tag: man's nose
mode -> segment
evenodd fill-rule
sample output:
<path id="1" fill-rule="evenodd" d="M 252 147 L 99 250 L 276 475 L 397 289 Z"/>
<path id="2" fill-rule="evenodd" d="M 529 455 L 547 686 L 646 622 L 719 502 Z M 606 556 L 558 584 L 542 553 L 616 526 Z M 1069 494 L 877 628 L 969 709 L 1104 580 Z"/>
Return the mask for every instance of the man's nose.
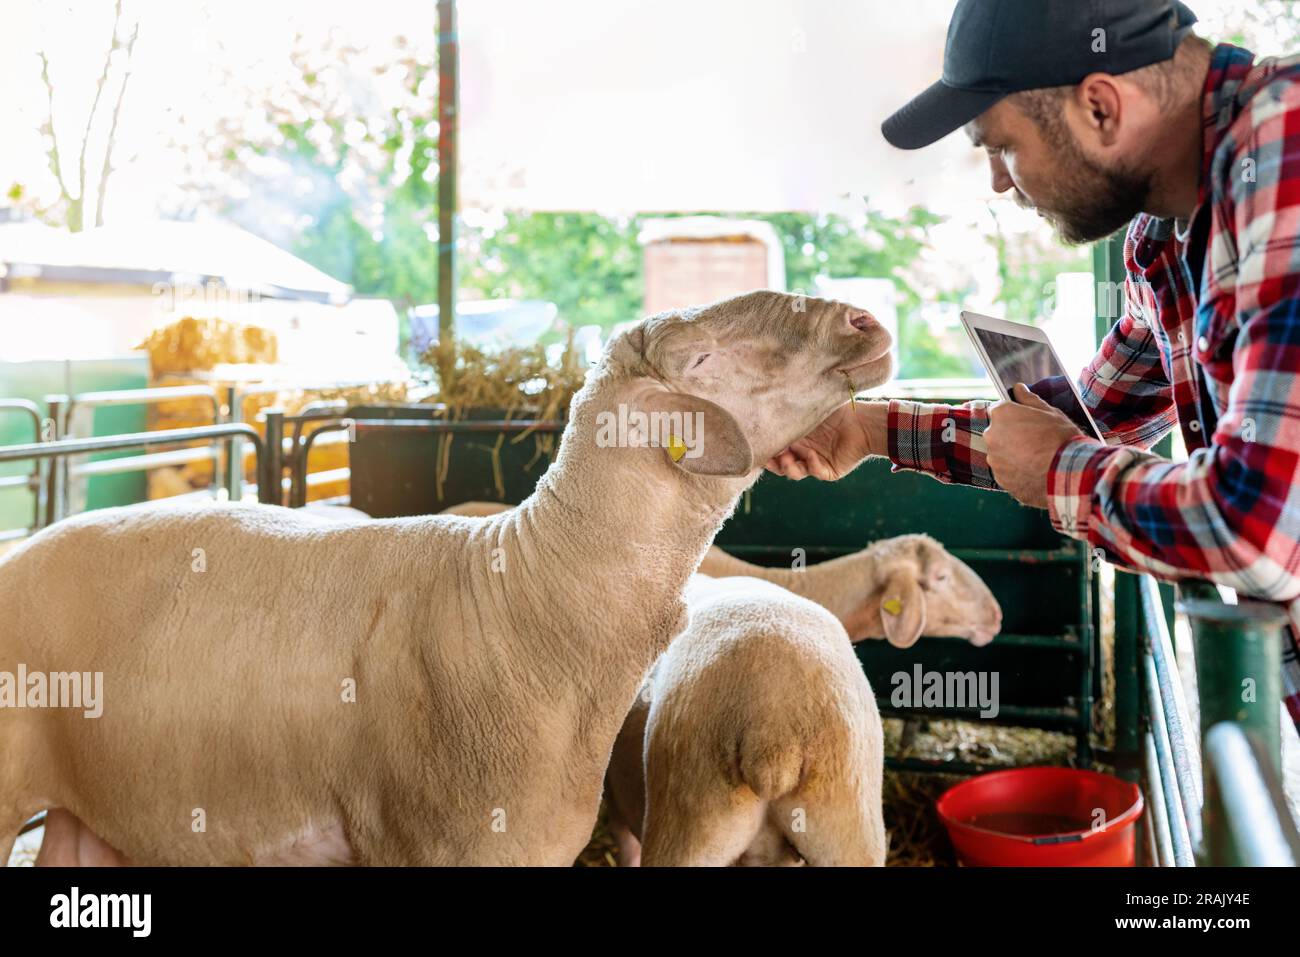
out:
<path id="1" fill-rule="evenodd" d="M 994 191 L 999 194 L 1006 192 L 1014 187 L 1014 182 L 1004 162 L 1000 156 L 991 156 L 989 160 L 991 175 L 991 184 Z"/>

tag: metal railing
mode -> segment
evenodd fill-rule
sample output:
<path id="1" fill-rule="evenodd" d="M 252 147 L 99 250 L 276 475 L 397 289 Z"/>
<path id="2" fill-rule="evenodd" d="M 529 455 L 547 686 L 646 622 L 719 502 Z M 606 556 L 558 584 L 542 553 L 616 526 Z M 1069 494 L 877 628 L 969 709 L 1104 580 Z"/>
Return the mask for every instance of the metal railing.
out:
<path id="1" fill-rule="evenodd" d="M 252 426 L 239 423 L 224 423 L 207 426 L 89 438 L 66 439 L 0 447 L 0 462 L 52 459 L 56 460 L 68 456 L 99 452 L 141 448 L 146 449 L 168 444 L 203 441 L 207 442 L 237 438 L 253 443 L 260 477 L 269 468 L 271 459 L 261 438 Z M 270 488 L 269 479 L 264 479 L 263 484 Z M 57 474 L 59 469 L 50 469 L 51 474 Z"/>
<path id="2" fill-rule="evenodd" d="M 0 476 L 0 490 L 19 489 L 30 491 L 34 498 L 32 524 L 24 528 L 0 530 L 0 542 L 15 540 L 31 534 L 40 527 L 45 506 L 41 464 L 34 459 L 32 471 L 26 475 Z M 40 442 L 43 418 L 37 405 L 33 402 L 23 399 L 0 399 L 0 412 L 10 412 L 19 413 L 31 419 L 33 427 L 33 441 Z"/>
<path id="3" fill-rule="evenodd" d="M 210 460 L 212 465 L 210 489 L 214 494 L 221 483 L 220 456 L 221 441 L 215 441 L 207 448 L 184 448 L 121 457 L 93 462 L 75 462 L 63 457 L 52 463 L 50 469 L 59 473 L 48 478 L 45 524 L 49 524 L 74 512 L 72 493 L 75 480 L 128 472 L 145 472 Z M 45 397 L 50 417 L 55 425 L 55 439 L 89 438 L 77 435 L 78 412 L 93 414 L 96 409 L 129 405 L 154 405 L 171 401 L 201 400 L 211 405 L 211 425 L 221 424 L 221 403 L 214 388 L 203 385 L 174 386 L 90 392 L 71 395 L 56 394 Z"/>
<path id="4" fill-rule="evenodd" d="M 1193 640 L 1199 727 L 1191 719 L 1158 585 L 1149 575 L 1138 578 L 1142 642 L 1139 672 L 1142 678 L 1145 729 L 1141 754 L 1148 798 L 1145 822 L 1151 863 L 1166 866 L 1257 864 L 1293 865 L 1300 860 L 1300 834 L 1286 804 L 1281 781 L 1281 653 L 1286 615 L 1278 606 L 1260 602 L 1226 603 L 1213 586 L 1195 582 L 1182 585 L 1176 611 L 1187 618 Z"/>

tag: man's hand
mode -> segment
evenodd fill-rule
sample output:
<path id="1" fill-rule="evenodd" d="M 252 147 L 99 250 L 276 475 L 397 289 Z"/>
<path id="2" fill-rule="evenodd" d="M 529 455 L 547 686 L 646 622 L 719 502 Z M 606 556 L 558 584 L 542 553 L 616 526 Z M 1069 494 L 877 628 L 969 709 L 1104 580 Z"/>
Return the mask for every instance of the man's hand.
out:
<path id="1" fill-rule="evenodd" d="M 1021 383 L 1013 388 L 1014 402 L 999 402 L 990 409 L 990 423 L 983 433 L 987 451 L 986 461 L 998 485 L 1023 504 L 1043 509 L 1047 508 L 1047 485 L 1050 466 L 1057 452 L 1068 440 L 1083 434 L 1063 412 L 1048 404 Z"/>
<path id="2" fill-rule="evenodd" d="M 768 470 L 794 480 L 800 480 L 810 475 L 824 481 L 834 481 L 848 474 L 869 454 L 885 455 L 888 451 L 886 430 L 887 402 L 850 402 L 838 408 L 810 433 L 771 459 L 765 466 Z"/>

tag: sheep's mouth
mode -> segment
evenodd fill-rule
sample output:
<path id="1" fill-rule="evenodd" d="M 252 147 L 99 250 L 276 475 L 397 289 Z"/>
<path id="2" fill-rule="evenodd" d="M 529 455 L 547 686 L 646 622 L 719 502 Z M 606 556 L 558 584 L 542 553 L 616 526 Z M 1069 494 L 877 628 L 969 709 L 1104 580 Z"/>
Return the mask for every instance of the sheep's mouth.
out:
<path id="1" fill-rule="evenodd" d="M 888 380 L 892 371 L 892 356 L 888 347 L 884 351 L 860 364 L 836 369 L 836 373 L 846 378 L 856 391 L 879 386 Z"/>

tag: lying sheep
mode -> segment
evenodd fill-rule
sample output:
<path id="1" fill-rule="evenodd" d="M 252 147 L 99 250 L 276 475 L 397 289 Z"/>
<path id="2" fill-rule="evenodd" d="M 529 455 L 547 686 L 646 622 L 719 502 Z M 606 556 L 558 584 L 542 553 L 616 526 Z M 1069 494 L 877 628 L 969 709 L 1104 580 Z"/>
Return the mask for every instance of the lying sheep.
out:
<path id="1" fill-rule="evenodd" d="M 768 582 L 748 577 L 713 579 L 695 575 L 686 591 L 691 624 L 656 663 L 616 742 L 607 774 L 606 792 L 610 829 L 619 844 L 622 865 L 772 865 L 787 864 L 881 866 L 888 848 L 882 813 L 883 734 L 875 698 L 842 625 L 824 608 Z"/>
<path id="2" fill-rule="evenodd" d="M 643 676 L 687 621 L 683 590 L 717 530 L 768 458 L 815 426 L 844 401 L 845 388 L 875 387 L 889 377 L 889 335 L 867 313 L 842 304 L 761 291 L 700 308 L 654 316 L 614 339 L 573 402 L 557 459 L 518 509 L 486 520 L 446 516 L 343 522 L 267 506 L 91 512 L 57 523 L 0 559 L 0 670 L 103 673 L 103 717 L 92 720 L 69 708 L 0 708 L 0 858 L 6 859 L 23 820 L 52 807 L 78 822 L 77 848 L 50 849 L 56 859 L 86 860 L 79 849 L 96 841 L 135 864 L 570 864 L 587 841 L 596 817 L 608 756 Z"/>
<path id="3" fill-rule="evenodd" d="M 772 582 L 825 607 L 837 617 L 854 641 L 883 637 L 896 647 L 909 647 L 922 635 L 961 637 L 980 647 L 991 642 L 1001 628 L 1002 612 L 994 596 L 978 575 L 928 535 L 912 534 L 881 540 L 858 552 L 803 568 L 765 567 L 744 562 L 715 547 L 710 548 L 698 572 L 716 578 L 746 575 Z"/>
<path id="4" fill-rule="evenodd" d="M 698 573 L 714 578 L 747 576 L 766 580 L 820 604 L 835 615 L 854 641 L 870 638 L 884 638 L 897 647 L 908 647 L 922 635 L 964 637 L 977 647 L 990 643 L 1001 628 L 1002 613 L 997 601 L 982 579 L 967 565 L 950 554 L 941 544 L 926 535 L 912 534 L 881 540 L 855 553 L 802 568 L 760 566 L 743 561 L 712 545 L 699 566 Z M 509 510 L 509 505 L 487 502 L 467 502 L 448 508 L 442 513 L 483 517 Z"/>

